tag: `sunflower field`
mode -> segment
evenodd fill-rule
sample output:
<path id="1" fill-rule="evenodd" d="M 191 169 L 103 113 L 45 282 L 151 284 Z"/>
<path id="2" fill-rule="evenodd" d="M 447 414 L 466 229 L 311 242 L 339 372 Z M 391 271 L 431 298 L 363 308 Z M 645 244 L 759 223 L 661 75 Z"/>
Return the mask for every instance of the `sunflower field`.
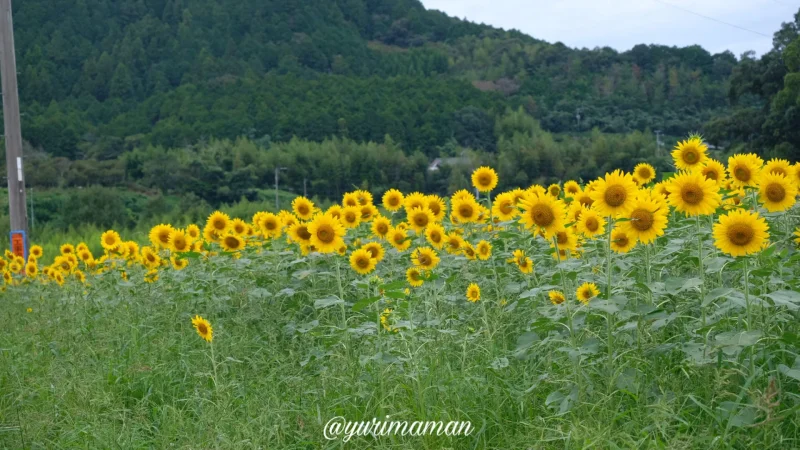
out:
<path id="1" fill-rule="evenodd" d="M 0 311 L 0 448 L 539 448 L 797 448 L 800 444 L 800 262 L 797 200 L 800 164 L 748 154 L 732 155 L 726 165 L 712 158 L 700 136 L 691 136 L 674 148 L 675 173 L 659 174 L 647 163 L 584 183 L 573 181 L 495 193 L 498 177 L 493 169 L 481 166 L 471 175 L 475 192 L 459 191 L 447 199 L 419 193 L 353 191 L 325 211 L 303 196 L 293 200 L 291 211 L 259 212 L 251 218 L 233 218 L 217 210 L 202 224 L 161 224 L 153 227 L 146 241 L 126 240 L 112 229 L 101 235 L 102 254 L 93 254 L 86 243 L 65 243 L 54 256 L 33 245 L 26 260 L 9 252 L 0 260 L 5 283 Z M 326 422 L 337 415 L 353 420 L 390 417 L 406 420 L 469 420 L 476 430 L 469 436 L 358 436 L 346 443 L 322 437 Z"/>

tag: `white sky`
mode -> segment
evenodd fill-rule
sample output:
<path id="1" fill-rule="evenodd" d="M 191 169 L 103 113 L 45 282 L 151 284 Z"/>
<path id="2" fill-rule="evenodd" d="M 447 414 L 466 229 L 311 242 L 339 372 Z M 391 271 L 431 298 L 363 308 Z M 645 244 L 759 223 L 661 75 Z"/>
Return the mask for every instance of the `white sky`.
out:
<path id="1" fill-rule="evenodd" d="M 570 47 L 589 48 L 608 46 L 624 52 L 639 43 L 684 46 L 699 44 L 713 54 L 729 49 L 737 56 L 748 50 L 754 50 L 759 55 L 772 49 L 772 34 L 779 29 L 782 22 L 790 22 L 800 7 L 800 0 L 421 0 L 426 8 L 440 10 L 452 16 L 505 29 L 517 29 L 536 38 L 551 42 L 562 42 Z M 767 35 L 762 36 L 692 14 L 692 12 Z"/>

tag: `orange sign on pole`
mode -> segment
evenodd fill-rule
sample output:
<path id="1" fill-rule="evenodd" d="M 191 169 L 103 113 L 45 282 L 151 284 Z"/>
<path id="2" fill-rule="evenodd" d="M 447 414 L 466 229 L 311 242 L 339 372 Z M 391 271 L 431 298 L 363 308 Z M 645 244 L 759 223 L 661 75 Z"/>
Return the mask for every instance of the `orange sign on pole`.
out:
<path id="1" fill-rule="evenodd" d="M 23 258 L 23 260 L 27 258 L 27 253 L 25 233 L 22 231 L 11 231 L 11 249 L 14 254 Z"/>

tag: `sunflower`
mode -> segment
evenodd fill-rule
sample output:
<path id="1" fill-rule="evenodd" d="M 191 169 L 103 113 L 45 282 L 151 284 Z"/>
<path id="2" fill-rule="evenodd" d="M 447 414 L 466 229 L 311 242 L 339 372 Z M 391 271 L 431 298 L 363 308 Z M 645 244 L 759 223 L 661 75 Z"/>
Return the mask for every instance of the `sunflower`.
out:
<path id="1" fill-rule="evenodd" d="M 789 161 L 783 159 L 773 158 L 766 162 L 762 170 L 766 173 L 776 173 L 784 176 L 788 178 L 791 176 L 793 171 Z"/>
<path id="2" fill-rule="evenodd" d="M 372 258 L 379 262 L 384 258 L 385 251 L 381 244 L 376 242 L 372 242 L 365 244 L 362 248 L 366 249 L 370 254 Z"/>
<path id="3" fill-rule="evenodd" d="M 468 242 L 464 241 L 461 248 L 463 253 L 468 260 L 475 260 L 476 258 L 476 251 L 474 247 Z"/>
<path id="4" fill-rule="evenodd" d="M 169 244 L 168 248 L 172 251 L 179 253 L 187 252 L 191 250 L 191 242 L 183 231 L 178 229 L 173 229 L 169 237 Z"/>
<path id="5" fill-rule="evenodd" d="M 457 219 L 458 223 L 465 223 L 476 222 L 478 219 L 480 211 L 480 206 L 475 199 L 470 197 L 471 198 L 465 198 L 453 199 L 452 208 L 452 215 Z"/>
<path id="6" fill-rule="evenodd" d="M 750 153 L 748 154 L 737 154 L 730 157 L 728 161 L 728 172 L 734 184 L 739 187 L 749 186 L 753 186 L 757 183 L 759 174 L 764 161 L 755 154 Z"/>
<path id="7" fill-rule="evenodd" d="M 382 239 L 385 239 L 392 227 L 391 220 L 383 216 L 378 215 L 373 221 L 371 226 L 371 230 L 374 235 Z"/>
<path id="8" fill-rule="evenodd" d="M 577 288 L 576 293 L 576 298 L 584 304 L 588 304 L 591 299 L 598 296 L 600 293 L 598 287 L 593 283 L 586 282 Z"/>
<path id="9" fill-rule="evenodd" d="M 793 234 L 796 238 L 792 241 L 795 243 L 799 245 L 800 245 L 800 228 L 796 228 Z"/>
<path id="10" fill-rule="evenodd" d="M 139 253 L 139 244 L 134 241 L 125 241 L 119 248 L 126 248 L 127 257 L 132 260 L 137 260 Z"/>
<path id="11" fill-rule="evenodd" d="M 713 181 L 719 185 L 723 182 L 726 176 L 724 166 L 718 161 L 709 157 L 700 169 L 700 173 L 708 179 Z"/>
<path id="12" fill-rule="evenodd" d="M 144 265 L 148 268 L 157 267 L 161 264 L 161 259 L 159 255 L 150 246 L 146 246 L 141 249 L 141 260 Z"/>
<path id="13" fill-rule="evenodd" d="M 721 198 L 719 194 L 719 188 L 715 182 L 706 178 L 700 172 L 682 172 L 670 179 L 670 193 L 668 201 L 677 211 L 682 212 L 689 216 L 706 215 L 712 214 L 721 203 Z"/>
<path id="14" fill-rule="evenodd" d="M 77 255 L 80 260 L 87 264 L 89 264 L 94 258 L 91 252 L 88 249 L 79 251 Z"/>
<path id="15" fill-rule="evenodd" d="M 230 223 L 230 219 L 228 215 L 224 213 L 219 211 L 215 211 L 209 216 L 207 220 L 206 227 L 210 227 L 218 234 L 216 235 L 221 235 L 228 230 Z"/>
<path id="16" fill-rule="evenodd" d="M 434 222 L 434 217 L 431 211 L 426 207 L 417 207 L 407 211 L 408 215 L 407 220 L 411 228 L 418 233 L 422 232 L 429 224 Z"/>
<path id="17" fill-rule="evenodd" d="M 63 286 L 65 282 L 65 280 L 63 274 L 60 272 L 56 272 L 54 275 L 54 279 L 59 286 Z"/>
<path id="18" fill-rule="evenodd" d="M 770 172 L 765 170 L 760 174 L 758 189 L 760 199 L 767 211 L 771 212 L 784 211 L 790 208 L 795 204 L 798 191 L 797 187 L 790 179 L 776 171 Z"/>
<path id="19" fill-rule="evenodd" d="M 178 271 L 182 270 L 187 267 L 189 262 L 188 259 L 182 258 L 180 258 L 176 255 L 174 255 L 170 257 L 170 261 L 172 265 L 173 268 Z"/>
<path id="20" fill-rule="evenodd" d="M 516 198 L 512 192 L 506 192 L 498 195 L 494 200 L 492 206 L 492 216 L 501 221 L 509 221 L 519 214 L 519 210 L 517 208 Z"/>
<path id="21" fill-rule="evenodd" d="M 309 220 L 313 217 L 314 213 L 314 203 L 310 201 L 310 200 L 303 196 L 297 196 L 292 202 L 292 209 L 294 213 L 299 219 L 304 220 Z"/>
<path id="22" fill-rule="evenodd" d="M 228 234 L 220 239 L 220 244 L 226 252 L 236 252 L 241 250 L 245 247 L 245 242 L 243 238 L 235 234 Z"/>
<path id="23" fill-rule="evenodd" d="M 343 208 L 340 220 L 343 225 L 347 228 L 356 228 L 360 224 L 361 220 L 361 212 L 359 206 L 348 206 Z"/>
<path id="24" fill-rule="evenodd" d="M 486 166 L 481 166 L 473 172 L 471 178 L 472 184 L 479 192 L 490 192 L 498 185 L 498 176 L 495 170 Z"/>
<path id="25" fill-rule="evenodd" d="M 466 293 L 466 297 L 469 302 L 475 303 L 479 301 L 481 297 L 480 287 L 476 283 L 471 283 L 468 287 Z"/>
<path id="26" fill-rule="evenodd" d="M 353 270 L 362 275 L 368 274 L 375 269 L 377 262 L 374 258 L 371 257 L 371 254 L 367 249 L 361 248 L 352 252 L 349 261 Z"/>
<path id="27" fill-rule="evenodd" d="M 209 224 L 203 230 L 203 237 L 205 241 L 210 242 L 218 242 L 221 238 L 221 234 L 217 232 L 217 231 L 213 226 Z"/>
<path id="28" fill-rule="evenodd" d="M 391 229 L 387 235 L 388 237 L 388 242 L 395 248 L 400 251 L 405 251 L 410 247 L 411 243 L 410 239 L 408 239 L 407 231 L 403 229 L 395 227 Z"/>
<path id="29" fill-rule="evenodd" d="M 37 245 L 33 245 L 30 249 L 30 255 L 37 259 L 41 258 L 43 255 L 43 249 L 41 246 Z"/>
<path id="30" fill-rule="evenodd" d="M 686 140 L 678 143 L 672 153 L 676 168 L 683 170 L 692 170 L 701 166 L 707 158 L 706 153 L 708 148 L 699 137 L 694 136 Z"/>
<path id="31" fill-rule="evenodd" d="M 565 301 L 565 297 L 563 292 L 555 290 L 553 290 L 548 292 L 548 296 L 550 300 L 553 305 L 557 305 L 561 304 Z"/>
<path id="32" fill-rule="evenodd" d="M 35 278 L 38 274 L 38 267 L 34 260 L 33 262 L 28 262 L 25 266 L 25 271 L 26 275 L 30 278 Z"/>
<path id="33" fill-rule="evenodd" d="M 342 212 L 342 206 L 338 204 L 332 204 L 325 212 L 325 214 L 329 215 L 337 219 L 338 220 L 340 220 Z"/>
<path id="34" fill-rule="evenodd" d="M 759 252 L 768 241 L 769 237 L 769 228 L 765 220 L 756 213 L 744 210 L 738 209 L 721 216 L 713 228 L 713 236 L 715 240 L 715 246 L 723 252 L 735 257 Z"/>
<path id="35" fill-rule="evenodd" d="M 566 195 L 574 197 L 578 193 L 582 190 L 579 183 L 573 180 L 569 180 L 564 183 L 563 188 Z"/>
<path id="36" fill-rule="evenodd" d="M 548 186 L 547 191 L 550 195 L 557 198 L 560 196 L 561 192 L 561 187 L 556 183 L 555 183 Z"/>
<path id="37" fill-rule="evenodd" d="M 598 214 L 596 210 L 589 208 L 584 208 L 576 223 L 576 227 L 577 231 L 587 237 L 592 237 L 604 234 L 605 230 L 606 221 Z"/>
<path id="38" fill-rule="evenodd" d="M 655 168 L 651 165 L 646 163 L 641 163 L 636 165 L 633 172 L 638 178 L 642 184 L 646 184 L 653 180 L 656 176 L 656 172 Z"/>
<path id="39" fill-rule="evenodd" d="M 526 256 L 524 251 L 520 249 L 514 251 L 513 256 L 512 262 L 516 264 L 520 271 L 525 274 L 533 273 L 533 264 L 531 258 Z"/>
<path id="40" fill-rule="evenodd" d="M 370 222 L 375 216 L 379 215 L 379 211 L 375 206 L 371 204 L 366 204 L 368 205 L 363 205 L 359 206 L 360 217 L 362 222 Z"/>
<path id="41" fill-rule="evenodd" d="M 74 254 L 75 252 L 75 247 L 71 244 L 64 244 L 60 246 L 60 252 L 62 255 L 67 254 Z"/>
<path id="42" fill-rule="evenodd" d="M 611 233 L 611 241 L 610 246 L 612 250 L 618 253 L 626 253 L 630 251 L 636 244 L 636 239 L 630 236 L 624 231 L 620 229 L 614 229 Z"/>
<path id="43" fill-rule="evenodd" d="M 199 336 L 208 342 L 212 342 L 213 338 L 213 330 L 211 324 L 205 319 L 197 315 L 192 319 L 192 324 Z"/>
<path id="44" fill-rule="evenodd" d="M 386 191 L 382 197 L 382 203 L 385 209 L 389 211 L 394 212 L 398 210 L 403 206 L 404 200 L 404 196 L 399 190 L 395 189 L 391 189 Z"/>
<path id="45" fill-rule="evenodd" d="M 149 234 L 149 239 L 151 243 L 154 248 L 159 248 L 168 249 L 170 245 L 170 235 L 174 229 L 171 225 L 165 224 L 159 224 L 152 228 Z"/>
<path id="46" fill-rule="evenodd" d="M 365 190 L 356 190 L 355 193 L 357 202 L 360 206 L 371 205 L 373 204 L 373 197 L 371 193 Z"/>
<path id="47" fill-rule="evenodd" d="M 445 245 L 445 249 L 448 253 L 453 254 L 457 254 L 461 252 L 462 246 L 464 242 L 463 238 L 455 232 L 452 232 L 447 235 Z"/>
<path id="48" fill-rule="evenodd" d="M 265 237 L 270 238 L 275 238 L 280 237 L 282 230 L 282 224 L 280 219 L 277 215 L 270 213 L 264 213 L 259 219 L 257 225 L 260 230 Z"/>
<path id="49" fill-rule="evenodd" d="M 619 223 L 619 228 L 632 238 L 637 239 L 644 244 L 651 242 L 659 236 L 663 235 L 667 225 L 667 220 L 668 208 L 664 205 L 660 205 L 649 199 L 639 197 L 634 201 L 634 205 L 632 211 L 624 217 L 631 220 Z"/>
<path id="50" fill-rule="evenodd" d="M 522 203 L 523 210 L 521 221 L 526 228 L 534 232 L 540 229 L 544 230 L 546 239 L 551 238 L 555 233 L 564 228 L 565 208 L 564 202 L 546 194 L 541 195 L 532 195 Z"/>
<path id="51" fill-rule="evenodd" d="M 630 211 L 637 187 L 633 180 L 632 176 L 618 170 L 606 174 L 605 178 L 601 178 L 597 183 L 595 190 L 590 193 L 590 197 L 594 200 L 591 206 L 604 216 L 617 216 L 625 214 Z"/>
<path id="52" fill-rule="evenodd" d="M 489 242 L 485 240 L 481 240 L 476 246 L 477 257 L 481 260 L 486 260 L 490 258 L 492 250 L 492 246 Z"/>
<path id="53" fill-rule="evenodd" d="M 435 251 L 428 247 L 421 247 L 414 250 L 411 255 L 411 260 L 414 266 L 427 270 L 432 270 L 440 263 L 440 259 Z"/>
<path id="54" fill-rule="evenodd" d="M 559 250 L 575 250 L 578 246 L 578 238 L 572 228 L 566 228 L 556 232 L 554 235 L 555 243 L 551 243 L 551 247 L 555 247 L 556 242 Z"/>
<path id="55" fill-rule="evenodd" d="M 289 228 L 288 232 L 290 239 L 296 243 L 303 245 L 310 245 L 312 235 L 308 230 L 308 225 L 301 223 L 296 223 Z"/>
<path id="56" fill-rule="evenodd" d="M 440 224 L 436 223 L 432 223 L 426 228 L 425 233 L 426 238 L 429 243 L 436 248 L 440 249 L 444 246 L 446 233 L 444 228 Z"/>
<path id="57" fill-rule="evenodd" d="M 404 207 L 406 210 L 408 212 L 416 208 L 427 208 L 427 196 L 419 192 L 413 192 L 404 197 Z"/>
<path id="58" fill-rule="evenodd" d="M 357 190 L 353 192 L 348 192 L 343 195 L 342 205 L 345 207 L 352 207 L 359 206 L 358 199 L 358 195 Z"/>
<path id="59" fill-rule="evenodd" d="M 416 267 L 410 267 L 406 272 L 406 279 L 412 287 L 417 287 L 421 286 L 424 282 L 421 271 Z"/>
<path id="60" fill-rule="evenodd" d="M 112 230 L 108 230 L 101 235 L 101 244 L 104 249 L 111 251 L 116 249 L 120 245 L 121 241 L 120 235 L 116 231 Z"/>
<path id="61" fill-rule="evenodd" d="M 575 195 L 575 199 L 579 204 L 588 208 L 592 206 L 595 201 L 592 199 L 590 191 L 580 191 Z"/>
<path id="62" fill-rule="evenodd" d="M 342 224 L 332 216 L 325 214 L 319 214 L 314 217 L 313 221 L 308 224 L 307 230 L 310 235 L 309 243 L 316 248 L 319 253 L 333 253 L 342 245 L 344 245 L 344 238 L 346 231 Z"/>

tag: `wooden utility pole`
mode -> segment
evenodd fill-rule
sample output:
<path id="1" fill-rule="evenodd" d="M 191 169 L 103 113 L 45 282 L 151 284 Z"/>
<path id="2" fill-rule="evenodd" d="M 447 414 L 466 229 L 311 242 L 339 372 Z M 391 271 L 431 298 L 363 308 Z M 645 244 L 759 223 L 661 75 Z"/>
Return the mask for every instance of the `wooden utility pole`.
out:
<path id="1" fill-rule="evenodd" d="M 4 123 L 4 133 L 6 148 L 6 156 L 9 202 L 9 213 L 11 225 L 11 246 L 13 252 L 25 258 L 27 257 L 27 215 L 23 168 L 21 131 L 17 79 L 12 16 L 11 0 L 0 0 L 0 71 L 2 86 L 2 92 Z"/>

